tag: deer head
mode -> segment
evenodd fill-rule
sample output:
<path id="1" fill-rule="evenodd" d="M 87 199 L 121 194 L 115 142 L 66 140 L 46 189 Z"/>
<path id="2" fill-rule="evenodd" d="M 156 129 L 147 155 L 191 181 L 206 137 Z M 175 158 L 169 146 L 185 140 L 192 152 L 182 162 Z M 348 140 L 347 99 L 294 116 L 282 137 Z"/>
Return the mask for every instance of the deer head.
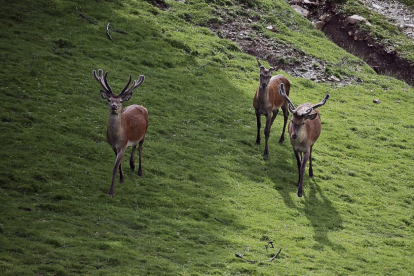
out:
<path id="1" fill-rule="evenodd" d="M 260 87 L 262 88 L 266 88 L 272 76 L 272 74 L 278 70 L 272 67 L 271 67 L 268 69 L 266 69 L 260 62 L 258 58 L 257 61 L 257 62 L 260 69 Z"/>
<path id="2" fill-rule="evenodd" d="M 128 83 L 124 88 L 119 95 L 115 95 L 112 90 L 107 81 L 108 71 L 103 76 L 103 70 L 99 69 L 97 75 L 95 70 L 93 70 L 93 74 L 95 78 L 102 87 L 104 89 L 100 91 L 102 97 L 108 101 L 110 110 L 114 113 L 118 113 L 122 108 L 122 103 L 129 100 L 132 96 L 132 91 L 136 88 L 140 86 L 144 82 L 145 78 L 143 75 L 140 75 L 137 81 L 133 81 L 132 87 L 129 87 L 131 83 L 132 79 L 132 75 L 130 74 Z"/>
<path id="3" fill-rule="evenodd" d="M 313 120 L 317 117 L 318 113 L 312 113 L 313 110 L 325 104 L 328 99 L 331 96 L 327 93 L 323 100 L 319 103 L 310 107 L 307 105 L 302 105 L 297 108 L 286 94 L 284 90 L 284 86 L 285 85 L 281 84 L 279 93 L 284 97 L 289 104 L 289 109 L 292 114 L 291 124 L 292 128 L 291 138 L 296 139 L 302 127 L 307 120 Z"/>

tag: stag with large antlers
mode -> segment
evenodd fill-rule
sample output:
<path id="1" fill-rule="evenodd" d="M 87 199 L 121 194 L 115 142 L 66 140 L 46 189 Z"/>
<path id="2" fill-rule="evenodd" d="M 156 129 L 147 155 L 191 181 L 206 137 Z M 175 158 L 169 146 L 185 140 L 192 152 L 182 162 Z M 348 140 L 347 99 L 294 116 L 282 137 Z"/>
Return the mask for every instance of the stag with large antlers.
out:
<path id="1" fill-rule="evenodd" d="M 317 108 L 325 104 L 330 95 L 328 93 L 321 102 L 315 105 L 308 103 L 301 104 L 297 109 L 293 103 L 285 92 L 283 84 L 281 84 L 279 93 L 284 97 L 289 104 L 289 109 L 293 116 L 289 123 L 288 130 L 290 136 L 290 140 L 296 157 L 299 174 L 298 187 L 298 196 L 301 197 L 303 193 L 303 178 L 306 165 L 309 159 L 309 176 L 313 178 L 312 159 L 312 149 L 314 144 L 320 136 L 321 130 L 320 114 Z"/>
<path id="2" fill-rule="evenodd" d="M 138 80 L 133 82 L 132 86 L 130 87 L 132 75 L 130 75 L 128 83 L 119 95 L 115 95 L 112 90 L 107 81 L 108 71 L 103 76 L 103 70 L 99 69 L 98 74 L 93 70 L 94 77 L 103 88 L 100 92 L 102 97 L 108 101 L 110 111 L 107 132 L 107 141 L 115 153 L 116 157 L 115 165 L 113 169 L 111 186 L 108 194 L 113 197 L 114 193 L 114 185 L 116 174 L 119 168 L 120 179 L 120 183 L 123 183 L 124 179 L 122 168 L 122 159 L 125 153 L 127 147 L 132 146 L 132 151 L 130 159 L 130 166 L 133 171 L 135 168 L 134 154 L 137 145 L 139 145 L 139 162 L 138 175 L 142 177 L 142 168 L 141 164 L 143 144 L 148 125 L 148 112 L 146 108 L 140 105 L 131 105 L 122 110 L 122 103 L 129 100 L 132 95 L 132 91 L 143 84 L 145 78 L 143 75 L 139 76 Z"/>
<path id="3" fill-rule="evenodd" d="M 278 70 L 272 67 L 267 70 L 260 62 L 257 58 L 257 62 L 260 69 L 260 84 L 254 96 L 253 103 L 255 110 L 257 122 L 257 135 L 256 144 L 259 145 L 261 139 L 260 135 L 261 121 L 261 117 L 263 114 L 266 118 L 266 123 L 264 131 L 265 137 L 265 145 L 264 156 L 269 157 L 268 142 L 271 127 L 277 115 L 280 107 L 283 110 L 284 120 L 283 130 L 279 142 L 281 144 L 284 140 L 284 135 L 288 117 L 288 107 L 284 97 L 278 94 L 281 83 L 285 85 L 287 95 L 289 95 L 290 85 L 289 81 L 284 76 L 280 75 L 272 76 L 273 71 L 274 72 Z"/>

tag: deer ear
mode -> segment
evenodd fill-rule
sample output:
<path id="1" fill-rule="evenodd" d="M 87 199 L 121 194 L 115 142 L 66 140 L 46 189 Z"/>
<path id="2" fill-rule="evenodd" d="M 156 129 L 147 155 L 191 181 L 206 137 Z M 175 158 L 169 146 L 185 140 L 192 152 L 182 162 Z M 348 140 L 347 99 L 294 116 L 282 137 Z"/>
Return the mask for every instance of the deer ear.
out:
<path id="1" fill-rule="evenodd" d="M 132 96 L 132 92 L 128 93 L 127 93 L 123 95 L 122 96 L 122 101 L 128 101 Z"/>
<path id="2" fill-rule="evenodd" d="M 100 93 L 103 99 L 105 99 L 109 101 L 110 99 L 110 97 L 106 91 L 102 90 L 100 90 Z"/>
<path id="3" fill-rule="evenodd" d="M 314 120 L 317 116 L 319 114 L 315 113 L 312 113 L 314 114 L 307 115 L 305 118 L 305 119 L 310 120 Z"/>

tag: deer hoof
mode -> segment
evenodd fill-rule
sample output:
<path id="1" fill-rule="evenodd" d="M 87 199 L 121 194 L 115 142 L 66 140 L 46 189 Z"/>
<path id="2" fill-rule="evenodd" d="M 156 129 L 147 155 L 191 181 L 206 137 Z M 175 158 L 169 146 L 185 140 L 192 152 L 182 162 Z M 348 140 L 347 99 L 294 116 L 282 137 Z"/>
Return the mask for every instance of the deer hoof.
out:
<path id="1" fill-rule="evenodd" d="M 298 191 L 298 197 L 302 197 L 302 191 Z"/>

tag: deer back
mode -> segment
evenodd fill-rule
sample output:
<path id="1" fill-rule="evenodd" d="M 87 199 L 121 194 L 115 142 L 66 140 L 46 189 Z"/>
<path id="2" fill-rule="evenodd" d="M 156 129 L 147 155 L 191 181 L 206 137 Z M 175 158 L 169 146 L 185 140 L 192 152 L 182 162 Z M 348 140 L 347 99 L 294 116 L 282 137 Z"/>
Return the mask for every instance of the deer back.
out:
<path id="1" fill-rule="evenodd" d="M 276 75 L 271 78 L 268 85 L 265 89 L 268 89 L 268 94 L 265 102 L 262 103 L 259 96 L 259 92 L 261 88 L 260 85 L 256 92 L 253 100 L 253 104 L 255 108 L 261 108 L 263 104 L 268 105 L 269 108 L 272 107 L 272 109 L 277 109 L 282 106 L 287 104 L 284 98 L 284 97 L 279 94 L 280 84 L 283 83 L 285 87 L 286 94 L 289 95 L 290 87 L 290 83 L 284 76 L 280 75 Z"/>
<path id="2" fill-rule="evenodd" d="M 121 115 L 122 117 L 122 122 L 124 130 L 124 133 L 128 140 L 128 144 L 135 144 L 141 141 L 145 136 L 148 126 L 148 112 L 146 108 L 140 105 L 130 105 L 124 109 Z"/>
<path id="3" fill-rule="evenodd" d="M 287 103 L 285 103 L 285 101 L 284 97 L 279 94 L 280 86 L 281 83 L 283 83 L 285 87 L 286 94 L 289 96 L 290 87 L 290 83 L 289 82 L 284 76 L 280 75 L 277 75 L 272 77 L 270 81 L 268 86 L 269 90 L 269 100 L 272 105 L 274 108 L 278 108 L 285 104 L 287 105 Z"/>

